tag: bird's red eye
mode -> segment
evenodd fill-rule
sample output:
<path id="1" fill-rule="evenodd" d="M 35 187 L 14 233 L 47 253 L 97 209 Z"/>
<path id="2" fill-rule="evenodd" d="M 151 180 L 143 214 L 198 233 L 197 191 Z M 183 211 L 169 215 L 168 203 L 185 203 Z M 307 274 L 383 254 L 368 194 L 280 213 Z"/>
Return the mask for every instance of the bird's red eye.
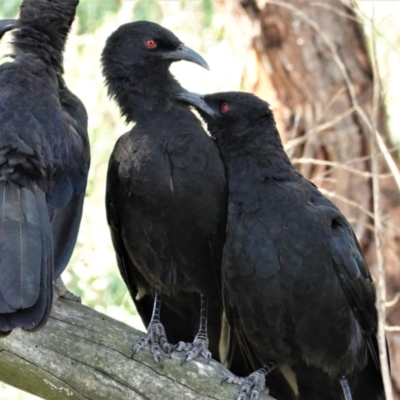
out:
<path id="1" fill-rule="evenodd" d="M 220 107 L 220 111 L 223 113 L 225 113 L 229 111 L 231 107 L 230 108 L 229 104 L 225 103 L 222 103 Z"/>
<path id="2" fill-rule="evenodd" d="M 145 43 L 147 47 L 147 48 L 152 49 L 156 48 L 157 46 L 157 45 L 156 41 L 152 39 L 148 39 L 148 41 L 147 39 Z"/>

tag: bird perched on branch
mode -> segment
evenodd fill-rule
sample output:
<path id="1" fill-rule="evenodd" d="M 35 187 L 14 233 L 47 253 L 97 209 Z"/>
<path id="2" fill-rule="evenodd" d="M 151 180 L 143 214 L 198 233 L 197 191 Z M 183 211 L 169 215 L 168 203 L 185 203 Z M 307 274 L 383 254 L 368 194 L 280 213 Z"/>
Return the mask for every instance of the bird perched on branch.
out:
<path id="1" fill-rule="evenodd" d="M 255 400 L 265 384 L 265 375 L 284 363 L 289 364 L 296 374 L 299 399 L 339 399 L 384 399 L 376 335 L 377 331 L 377 313 L 375 307 L 375 289 L 365 260 L 350 224 L 335 205 L 320 193 L 317 187 L 296 171 L 285 152 L 271 111 L 267 103 L 248 93 L 228 92 L 204 96 L 203 105 L 197 97 L 194 102 L 207 124 L 210 132 L 216 139 L 227 169 L 229 195 L 227 233 L 222 262 L 222 284 L 225 310 L 231 327 L 243 350 L 257 371 L 246 378 L 239 378 L 231 374 L 223 380 L 243 385 L 238 399 L 245 399 L 248 394 Z"/>
<path id="2" fill-rule="evenodd" d="M 181 103 L 178 98 L 186 93 L 168 70 L 174 61 L 186 60 L 208 68 L 204 59 L 185 45 L 171 32 L 155 23 L 140 21 L 122 25 L 108 39 L 102 54 L 103 72 L 110 97 L 115 99 L 127 122 L 136 122 L 135 126 L 118 140 L 110 159 L 107 179 L 106 200 L 107 216 L 120 271 L 148 331 L 147 335 L 132 349 L 134 353 L 149 343 L 155 360 L 163 365 L 160 347 L 169 355 L 171 351 L 168 340 L 173 343 L 180 342 L 175 349 L 186 351 L 182 363 L 200 355 L 208 360 L 211 356 L 209 348 L 217 358 L 221 324 L 222 303 L 220 291 L 220 266 L 225 227 L 227 198 L 225 171 L 215 141 L 206 134 L 199 121 L 186 104 Z"/>
<path id="3" fill-rule="evenodd" d="M 87 132 L 87 115 L 83 104 L 66 86 L 63 77 L 63 51 L 79 0 L 25 0 L 21 3 L 19 20 L 6 20 L 0 23 L 0 37 L 8 30 L 15 29 L 13 33 L 11 61 L 0 66 L 0 226 L 0 336 L 8 335 L 16 326 L 32 332 L 46 324 L 51 308 L 53 295 L 53 280 L 58 278 L 68 263 L 75 245 L 80 223 L 89 165 L 89 146 Z M 75 297 L 64 291 L 63 296 Z"/>

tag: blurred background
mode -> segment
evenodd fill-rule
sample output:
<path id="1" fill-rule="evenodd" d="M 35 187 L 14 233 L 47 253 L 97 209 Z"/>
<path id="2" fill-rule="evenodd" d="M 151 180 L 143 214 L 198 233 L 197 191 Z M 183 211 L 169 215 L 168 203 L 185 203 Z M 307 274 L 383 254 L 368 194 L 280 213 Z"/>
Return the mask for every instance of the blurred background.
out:
<path id="1" fill-rule="evenodd" d="M 118 137 L 129 129 L 120 117 L 115 104 L 107 98 L 99 63 L 100 55 L 106 39 L 120 24 L 143 19 L 157 22 L 170 29 L 186 44 L 203 55 L 210 65 L 210 72 L 186 62 L 173 64 L 172 71 L 185 88 L 202 93 L 242 89 L 254 92 L 269 102 L 276 113 L 279 126 L 288 150 L 299 166 L 300 170 L 325 189 L 352 222 L 363 245 L 372 254 L 371 222 L 365 210 L 371 208 L 370 195 L 365 196 L 363 187 L 344 177 L 339 181 L 333 170 L 340 169 L 335 163 L 342 160 L 334 155 L 321 155 L 321 148 L 329 148 L 330 136 L 335 130 L 318 129 L 325 121 L 312 105 L 312 118 L 307 115 L 305 104 L 310 102 L 305 94 L 303 100 L 288 99 L 287 91 L 282 90 L 274 77 L 279 76 L 277 60 L 287 67 L 288 74 L 301 65 L 284 58 L 290 44 L 290 32 L 282 35 L 285 26 L 279 26 L 286 16 L 271 9 L 265 14 L 268 1 L 260 1 L 208 0 L 81 0 L 65 54 L 65 78 L 70 89 L 82 99 L 88 111 L 92 159 L 86 200 L 78 243 L 67 271 L 63 274 L 64 282 L 73 293 L 81 296 L 84 304 L 139 329 L 143 327 L 118 271 L 106 221 L 104 204 L 105 180 L 109 156 Z M 400 16 L 400 1 L 379 1 L 344 2 L 352 7 L 353 17 L 362 24 L 369 50 L 359 57 L 368 59 L 368 52 L 379 68 L 381 100 L 385 101 L 386 113 L 381 107 L 379 113 L 385 136 L 390 136 L 392 141 L 385 140 L 394 158 L 398 157 L 400 111 L 400 27 L 398 23 Z M 351 21 L 343 17 L 340 7 L 334 10 L 334 2 L 319 2 L 322 10 L 343 19 L 321 28 L 334 38 L 340 36 L 336 26 L 348 27 Z M 38 398 L 0 383 L 0 400 L 26 400 Z M 0 17 L 12 18 L 17 16 L 20 0 L 0 0 Z M 389 271 L 391 283 L 394 278 L 397 283 L 388 291 L 388 300 L 394 299 L 400 288 L 399 264 Z M 400 196 L 396 184 L 392 182 L 383 188 L 391 192 L 388 207 L 397 208 Z M 0 61 L 7 53 L 7 42 L 11 36 L 7 34 L 0 45 Z M 350 154 L 347 147 L 344 156 L 347 165 L 364 154 Z M 395 265 L 396 248 L 390 248 L 385 258 Z M 363 94 L 363 85 L 357 86 L 357 76 L 350 73 L 350 78 L 355 80 L 356 96 Z M 322 132 L 323 142 L 313 143 L 311 132 Z M 400 335 L 397 330 L 390 331 L 392 348 Z M 297 45 L 301 46 L 308 34 L 300 29 Z M 350 53 L 365 52 L 351 42 L 349 37 Z M 397 312 L 392 318 L 391 325 L 400 325 L 399 321 Z M 277 46 L 273 39 L 278 34 L 280 51 L 274 53 Z M 368 166 L 359 166 L 356 161 L 351 166 L 364 171 Z M 298 80 L 307 86 L 310 78 L 302 77 Z M 348 186 L 340 190 L 340 182 L 348 182 Z M 368 258 L 374 271 L 374 256 Z M 391 173 L 382 165 L 382 173 Z M 394 366 L 400 360 L 394 354 Z M 375 81 L 378 76 L 376 67 L 373 76 Z M 312 158 L 320 163 L 306 161 Z M 266 41 L 258 40 L 263 34 Z M 352 142 L 342 145 L 352 147 Z M 396 230 L 394 236 L 400 238 Z"/>

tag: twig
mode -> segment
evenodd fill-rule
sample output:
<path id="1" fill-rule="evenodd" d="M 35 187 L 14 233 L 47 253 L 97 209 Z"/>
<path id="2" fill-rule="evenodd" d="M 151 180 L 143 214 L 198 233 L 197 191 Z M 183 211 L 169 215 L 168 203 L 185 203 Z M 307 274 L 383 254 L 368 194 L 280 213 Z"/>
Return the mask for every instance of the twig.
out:
<path id="1" fill-rule="evenodd" d="M 355 89 L 347 72 L 346 67 L 339 55 L 335 45 L 323 31 L 319 25 L 306 14 L 297 7 L 279 0 L 269 0 L 269 4 L 274 4 L 290 10 L 305 22 L 311 26 L 319 35 L 322 40 L 332 53 L 333 59 L 338 67 L 342 75 L 347 87 L 351 102 L 356 112 L 367 126 L 371 133 L 375 135 L 378 146 L 383 155 L 388 166 L 392 173 L 399 190 L 400 190 L 400 172 L 397 167 L 396 164 L 391 156 L 385 143 L 379 131 L 372 125 L 370 120 L 358 102 Z"/>
<path id="2" fill-rule="evenodd" d="M 400 326 L 389 326 L 385 325 L 385 330 L 391 332 L 400 332 Z"/>
<path id="3" fill-rule="evenodd" d="M 386 302 L 386 308 L 394 307 L 393 306 L 397 303 L 400 298 L 400 292 L 398 292 L 391 301 Z"/>
<path id="4" fill-rule="evenodd" d="M 303 143 L 311 137 L 324 131 L 334 126 L 342 120 L 349 115 L 354 112 L 354 108 L 350 108 L 341 114 L 337 115 L 336 117 L 331 120 L 319 125 L 305 133 L 304 135 L 298 138 L 293 139 L 287 142 L 285 146 L 285 151 L 291 150 L 292 148 L 297 146 Z"/>
<path id="5" fill-rule="evenodd" d="M 355 168 L 348 167 L 345 163 L 334 162 L 323 160 L 316 159 L 312 158 L 300 158 L 296 159 L 291 160 L 293 164 L 308 164 L 323 165 L 345 170 L 354 174 L 368 178 L 372 178 L 372 173 L 366 171 L 362 171 Z M 382 179 L 393 177 L 391 173 L 387 173 L 385 174 L 381 174 L 378 176 Z"/>
<path id="6" fill-rule="evenodd" d="M 378 145 L 381 138 L 376 128 L 378 121 L 381 82 L 379 76 L 379 69 L 376 57 L 376 45 L 375 38 L 373 34 L 374 29 L 373 16 L 371 20 L 372 37 L 371 39 L 372 53 L 371 57 L 374 74 L 373 99 L 372 110 L 371 133 L 370 140 L 372 157 L 371 161 L 371 165 L 373 189 L 373 204 L 375 219 L 375 237 L 378 277 L 378 286 L 376 304 L 378 315 L 378 336 L 379 352 L 385 395 L 387 400 L 393 400 L 393 392 L 390 375 L 385 332 L 386 310 L 386 291 L 385 262 L 383 252 L 383 229 L 380 204 L 381 196 L 379 177 L 379 161 L 376 155 L 378 147 L 382 150 L 382 146 Z M 390 157 L 391 163 L 394 160 Z"/>

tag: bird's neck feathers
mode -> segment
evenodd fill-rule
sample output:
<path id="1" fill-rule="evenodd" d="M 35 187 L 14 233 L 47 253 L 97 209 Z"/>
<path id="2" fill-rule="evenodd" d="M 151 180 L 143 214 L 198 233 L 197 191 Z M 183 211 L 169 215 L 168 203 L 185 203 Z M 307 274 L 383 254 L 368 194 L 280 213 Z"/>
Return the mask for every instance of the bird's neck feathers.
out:
<path id="1" fill-rule="evenodd" d="M 244 180 L 248 182 L 254 180 L 258 181 L 273 180 L 279 181 L 292 180 L 296 179 L 297 174 L 289 158 L 285 152 L 278 132 L 275 126 L 270 126 L 261 133 L 259 127 L 248 129 L 245 135 L 239 140 L 229 140 L 228 137 L 222 148 L 222 152 L 227 163 L 228 175 L 234 180 Z"/>
<path id="2" fill-rule="evenodd" d="M 182 87 L 179 84 L 168 70 L 151 72 L 136 68 L 129 74 L 124 71 L 119 71 L 115 69 L 106 74 L 106 81 L 109 95 L 114 98 L 127 122 L 137 122 L 142 118 L 147 118 L 156 112 L 161 113 L 168 112 L 174 103 L 173 95 Z"/>
<path id="3" fill-rule="evenodd" d="M 34 54 L 47 64 L 52 66 L 58 73 L 63 74 L 63 53 L 66 41 L 75 13 L 79 0 L 58 0 L 51 2 L 40 0 L 24 0 L 20 9 L 20 14 L 18 22 L 18 29 L 13 32 L 13 47 L 16 54 Z"/>

